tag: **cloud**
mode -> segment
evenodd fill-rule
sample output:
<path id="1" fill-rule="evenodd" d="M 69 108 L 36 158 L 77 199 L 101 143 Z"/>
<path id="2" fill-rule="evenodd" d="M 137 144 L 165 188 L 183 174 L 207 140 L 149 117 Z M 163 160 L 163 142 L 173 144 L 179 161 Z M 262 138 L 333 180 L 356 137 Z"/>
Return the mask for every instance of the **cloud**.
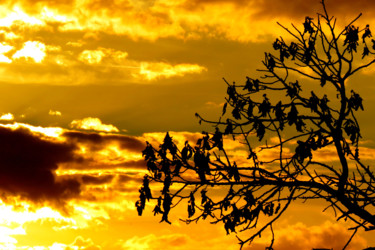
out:
<path id="1" fill-rule="evenodd" d="M 4 37 L 5 40 L 14 40 L 18 38 L 20 38 L 20 36 L 15 34 L 14 32 L 10 31 L 0 30 L 0 34 Z"/>
<path id="2" fill-rule="evenodd" d="M 117 66 L 121 67 L 120 64 L 125 63 L 127 62 L 124 61 L 128 55 L 128 53 L 123 51 L 116 50 L 108 48 L 99 48 L 95 50 L 85 50 L 81 52 L 78 56 L 78 60 L 83 62 L 87 64 L 100 64 L 105 57 L 107 60 L 108 66 L 114 66 L 119 65 Z"/>
<path id="3" fill-rule="evenodd" d="M 221 110 L 224 104 L 224 102 L 218 103 L 210 101 L 209 101 L 205 103 L 206 106 L 210 108 L 214 108 L 218 109 L 219 107 Z"/>
<path id="4" fill-rule="evenodd" d="M 52 24 L 57 26 L 59 32 L 72 32 L 95 33 L 102 32 L 112 35 L 124 35 L 135 40 L 143 39 L 153 41 L 164 38 L 191 39 L 199 39 L 205 37 L 225 38 L 231 40 L 244 42 L 255 41 L 264 41 L 265 37 L 273 35 L 277 26 L 275 21 L 297 22 L 303 22 L 303 18 L 307 15 L 314 16 L 317 11 L 321 12 L 322 8 L 319 1 L 311 2 L 300 0 L 287 2 L 279 0 L 270 2 L 258 0 L 246 1 L 240 0 L 170 1 L 135 1 L 131 1 L 110 1 L 60 1 L 56 2 L 36 1 L 10 1 L 0 9 L 0 19 L 4 27 L 32 27 L 38 30 L 52 28 Z M 375 5 L 365 0 L 359 0 L 354 3 L 349 0 L 343 0 L 338 4 L 333 1 L 327 1 L 327 8 L 335 16 L 345 17 L 363 12 L 370 18 L 375 11 Z"/>
<path id="5" fill-rule="evenodd" d="M 119 129 L 116 127 L 110 124 L 103 124 L 101 120 L 98 118 L 88 117 L 80 120 L 79 119 L 75 120 L 74 120 L 70 123 L 70 127 L 73 128 L 86 130 L 90 130 L 106 132 L 119 132 Z"/>
<path id="6" fill-rule="evenodd" d="M 278 0 L 271 4 L 258 0 L 245 1 L 241 0 L 232 1 L 228 0 L 178 1 L 163 0 L 163 1 L 84 1 L 7 1 L 0 7 L 0 19 L 4 21 L 0 31 L 0 35 L 3 40 L 0 50 L 0 62 L 2 62 L 2 72 L 0 81 L 12 83 L 67 85 L 94 84 L 122 84 L 166 82 L 165 79 L 184 77 L 195 80 L 214 73 L 216 69 L 210 63 L 202 63 L 201 59 L 191 60 L 190 56 L 182 56 L 191 48 L 198 48 L 201 43 L 204 47 L 207 41 L 212 41 L 212 47 L 221 46 L 223 41 L 227 43 L 244 43 L 241 47 L 254 42 L 268 41 L 282 30 L 275 21 L 287 24 L 294 22 L 301 28 L 305 14 L 315 16 L 316 11 L 321 9 L 319 2 L 307 3 L 299 0 L 286 3 Z M 353 13 L 361 8 L 359 4 L 355 3 L 355 10 L 350 9 L 350 1 L 345 0 L 334 8 L 330 1 L 326 2 L 332 12 Z M 367 4 L 366 13 L 373 9 L 373 4 Z M 146 46 L 145 53 L 139 53 L 138 48 Z M 178 46 L 168 46 L 177 41 Z M 210 60 L 208 55 L 204 62 Z M 23 72 L 18 71 L 22 66 Z M 136 46 L 134 41 L 139 41 Z"/>
<path id="7" fill-rule="evenodd" d="M 46 45 L 38 41 L 28 41 L 24 43 L 23 48 L 14 53 L 12 57 L 13 59 L 26 58 L 30 58 L 36 62 L 37 63 L 39 63 L 45 58 L 46 54 Z"/>
<path id="8" fill-rule="evenodd" d="M 8 54 L 4 55 L 0 54 L 0 61 L 5 62 L 2 69 L 3 73 L 0 79 L 2 81 L 13 83 L 20 83 L 64 85 L 97 84 L 117 84 L 153 82 L 156 80 L 177 77 L 183 77 L 189 74 L 200 74 L 208 70 L 207 68 L 198 64 L 190 63 L 171 63 L 166 61 L 162 62 L 151 62 L 132 59 L 126 51 L 100 47 L 90 50 L 79 48 L 74 48 L 70 50 L 54 45 L 28 41 L 22 45 L 23 47 L 16 51 L 11 57 L 13 61 L 8 58 Z M 19 69 L 22 66 L 25 70 L 20 73 Z M 14 60 L 20 58 L 25 58 L 26 61 L 22 60 Z"/>
<path id="9" fill-rule="evenodd" d="M 163 13 L 168 9 L 159 10 L 145 9 L 136 7 L 132 4 L 120 3 L 122 4 L 98 1 L 94 3 L 84 2 L 56 3 L 41 1 L 32 4 L 27 1 L 11 1 L 0 8 L 0 20 L 4 21 L 0 32 L 5 41 L 0 48 L 0 62 L 4 63 L 1 81 L 15 83 L 57 84 L 61 85 L 109 83 L 130 83 L 184 76 L 188 74 L 196 74 L 204 72 L 207 68 L 196 63 L 187 63 L 183 62 L 174 63 L 164 57 L 158 58 L 131 58 L 127 52 L 120 50 L 118 45 L 105 43 L 106 47 L 102 47 L 104 36 L 116 40 L 124 35 L 134 39 L 142 38 L 151 41 L 165 37 L 175 37 L 176 29 L 184 34 L 184 29 L 179 21 L 175 22 L 167 13 Z M 78 39 L 71 37 L 73 33 L 77 34 Z M 160 29 L 169 34 L 164 36 Z M 18 71 L 21 66 L 26 70 Z M 161 5 L 157 0 L 156 5 Z M 169 26 L 175 26 L 174 30 Z M 123 17 L 128 14 L 129 18 Z M 147 60 L 156 60 L 151 62 Z"/>
<path id="10" fill-rule="evenodd" d="M 79 60 L 86 63 L 91 64 L 96 64 L 100 63 L 102 59 L 105 55 L 103 51 L 99 50 L 85 50 L 79 55 L 78 60 Z"/>
<path id="11" fill-rule="evenodd" d="M 169 78 L 175 76 L 182 76 L 186 74 L 196 73 L 200 73 L 207 70 L 205 67 L 195 64 L 182 64 L 172 65 L 165 63 L 160 62 L 156 63 L 152 63 L 144 62 L 140 64 L 140 68 L 139 75 L 143 77 L 148 80 L 154 80 L 160 78 Z"/>
<path id="12" fill-rule="evenodd" d="M 45 23 L 37 17 L 35 17 L 26 13 L 18 6 L 14 6 L 11 10 L 7 8 L 10 7 L 5 5 L 1 7 L 1 11 L 3 15 L 0 19 L 0 26 L 5 27 L 9 27 L 13 25 L 14 23 L 18 23 L 22 22 L 23 24 L 30 25 L 42 25 Z"/>
<path id="13" fill-rule="evenodd" d="M 142 137 L 129 136 L 123 135 L 104 134 L 70 131 L 65 131 L 62 136 L 66 142 L 76 145 L 77 149 L 74 153 L 83 161 L 74 163 L 62 164 L 61 169 L 67 170 L 72 169 L 81 170 L 94 170 L 94 173 L 99 173 L 104 170 L 111 174 L 111 173 L 118 174 L 118 170 L 126 171 L 126 169 L 140 169 L 145 170 L 145 165 L 140 152 L 145 148 L 145 142 Z"/>
<path id="14" fill-rule="evenodd" d="M 186 246 L 188 239 L 186 235 L 173 234 L 171 235 L 156 236 L 153 234 L 151 234 L 144 237 L 138 237 L 136 236 L 126 241 L 122 246 L 125 249 L 159 249 L 163 248 L 163 249 L 167 248 L 172 249 L 181 249 L 181 246 Z"/>
<path id="15" fill-rule="evenodd" d="M 274 248 L 282 250 L 293 249 L 308 250 L 315 248 L 342 249 L 351 236 L 352 232 L 347 230 L 348 229 L 338 223 L 334 223 L 327 221 L 321 225 L 313 226 L 307 226 L 302 223 L 287 226 L 284 228 L 275 232 L 276 237 Z M 348 248 L 353 250 L 358 249 L 362 249 L 366 247 L 366 241 L 358 235 L 353 239 Z"/>
<path id="16" fill-rule="evenodd" d="M 258 13 L 258 17 L 264 17 L 281 16 L 296 17 L 300 18 L 308 15 L 313 16 L 317 12 L 323 13 L 322 5 L 320 1 L 307 2 L 302 0 L 290 1 L 280 1 L 282 0 L 273 1 L 272 4 L 267 4 L 266 2 L 259 0 L 255 0 L 253 5 L 257 6 Z M 326 8 L 331 15 L 343 17 L 350 15 L 354 16 L 360 13 L 367 13 L 369 14 L 375 12 L 375 3 L 364 0 L 359 0 L 354 2 L 350 0 L 343 0 L 339 2 L 331 1 L 325 1 Z"/>
<path id="17" fill-rule="evenodd" d="M 13 61 L 6 56 L 1 54 L 0 54 L 0 62 L 5 63 L 10 63 Z"/>
<path id="18" fill-rule="evenodd" d="M 272 33 L 262 29 L 257 23 L 260 19 L 252 17 L 259 1 L 149 1 L 125 1 L 118 2 L 98 1 L 92 2 L 80 1 L 57 3 L 48 3 L 41 1 L 32 4 L 27 1 L 15 1 L 3 9 L 3 19 L 4 27 L 24 26 L 36 29 L 44 29 L 53 23 L 58 25 L 59 31 L 68 32 L 103 32 L 113 35 L 125 35 L 134 40 L 143 39 L 153 41 L 163 38 L 194 39 L 206 36 L 215 37 L 224 37 L 234 40 L 248 41 L 255 40 L 265 33 Z M 256 27 L 256 33 L 250 29 Z"/>
<path id="19" fill-rule="evenodd" d="M 48 114 L 52 116 L 60 116 L 63 114 L 61 112 L 56 110 L 57 111 L 51 110 L 50 109 Z"/>
<path id="20" fill-rule="evenodd" d="M 112 135 L 93 133 L 82 132 L 72 131 L 67 131 L 63 133 L 63 137 L 65 137 L 71 142 L 78 144 L 82 143 L 88 145 L 91 150 L 95 150 L 102 149 L 115 143 L 119 146 L 120 149 L 125 149 L 134 152 L 139 152 L 145 148 L 145 142 L 141 138 L 133 136 L 119 135 Z"/>
<path id="21" fill-rule="evenodd" d="M 95 176 L 87 175 L 83 175 L 81 178 L 84 184 L 99 185 L 109 183 L 113 180 L 114 176 L 113 175 Z"/>
<path id="22" fill-rule="evenodd" d="M 49 137 L 57 138 L 63 133 L 63 129 L 59 127 L 50 127 L 34 126 L 29 124 L 21 123 L 14 122 L 13 124 L 0 124 L 0 127 L 11 129 L 11 130 L 24 129 L 31 131 L 31 133 L 42 138 L 47 138 L 51 139 Z"/>
<path id="23" fill-rule="evenodd" d="M 99 250 L 104 249 L 99 245 L 95 244 L 91 238 L 85 238 L 81 236 L 77 236 L 74 240 L 74 242 L 70 244 L 55 242 L 52 245 L 48 246 L 36 246 L 28 248 L 26 249 L 41 249 L 60 250 Z"/>
<path id="24" fill-rule="evenodd" d="M 7 114 L 4 114 L 0 116 L 0 120 L 4 120 L 9 121 L 14 120 L 14 115 L 10 113 L 5 113 Z"/>
<path id="25" fill-rule="evenodd" d="M 74 160 L 74 145 L 70 145 L 65 143 L 55 142 L 43 139 L 24 128 L 11 129 L 0 126 L 0 188 L 3 192 L 22 197 L 36 202 L 49 200 L 62 201 L 77 196 L 80 192 L 80 185 L 76 180 L 67 178 L 57 178 L 54 173 L 60 163 Z"/>
<path id="26" fill-rule="evenodd" d="M 219 250 L 223 249 L 234 250 L 239 248 L 236 237 L 225 236 L 225 230 L 211 224 L 201 221 L 196 225 L 191 224 L 185 229 L 189 231 L 180 230 L 181 225 L 174 224 L 174 228 L 168 230 L 163 230 L 163 234 L 151 233 L 146 235 L 142 234 L 125 240 L 121 240 L 116 244 L 119 248 L 128 250 L 133 249 L 148 249 L 152 250 L 161 249 L 177 249 L 181 250 L 188 249 L 208 249 Z"/>
<path id="27" fill-rule="evenodd" d="M 87 250 L 98 250 L 102 249 L 99 245 L 95 245 L 92 239 L 88 238 L 86 239 L 81 236 L 77 236 L 74 241 L 70 246 L 73 247 L 78 247 L 78 249 Z"/>
<path id="28" fill-rule="evenodd" d="M 93 240 L 90 238 L 85 239 L 85 238 L 81 236 L 77 236 L 74 240 L 74 242 L 68 245 L 66 244 L 54 242 L 53 245 L 49 247 L 49 249 L 74 250 L 78 249 L 81 250 L 100 250 L 103 248 L 99 245 L 94 244 Z"/>
<path id="29" fill-rule="evenodd" d="M 13 204 L 11 199 L 19 197 L 34 201 L 67 202 L 70 206 L 69 217 L 54 214 L 52 209 L 37 210 L 33 216 L 30 210 L 23 217 L 19 214 L 20 224 L 23 219 L 37 220 L 43 217 L 43 213 L 53 221 L 54 229 L 62 233 L 72 229 L 87 228 L 100 225 L 105 227 L 114 214 L 130 218 L 126 210 L 136 214 L 134 202 L 137 197 L 142 178 L 146 171 L 141 153 L 145 146 L 144 141 L 148 140 L 157 146 L 156 141 L 161 142 L 166 134 L 162 133 L 149 133 L 138 136 L 129 136 L 117 134 L 102 134 L 95 132 L 61 130 L 57 137 L 47 136 L 41 128 L 37 129 L 29 125 L 35 132 L 25 128 L 25 125 L 11 128 L 8 124 L 7 127 L 0 127 L 0 183 L 0 190 L 4 192 L 8 200 L 1 198 L 5 204 Z M 350 235 L 343 226 L 328 222 L 322 225 L 309 227 L 300 223 L 293 225 L 281 225 L 276 231 L 275 249 L 311 249 L 311 247 L 325 247 L 342 248 L 342 244 Z M 117 241 L 117 249 L 159 249 L 166 246 L 175 249 L 198 248 L 204 246 L 213 249 L 222 249 L 224 243 L 226 248 L 239 249 L 235 238 L 224 238 L 216 236 L 202 243 L 203 236 L 196 237 L 189 234 L 164 231 L 162 235 L 149 234 L 144 232 L 136 237 L 130 236 L 121 241 Z M 73 249 L 81 247 L 101 247 L 87 238 L 76 239 L 74 244 L 57 241 L 53 247 L 69 247 Z M 179 132 L 171 132 L 171 136 L 181 146 L 187 138 L 193 145 L 201 133 Z M 224 142 L 230 149 L 230 155 L 237 158 L 240 154 L 241 145 L 229 138 Z M 355 236 L 350 249 L 362 249 L 366 242 L 360 237 Z M 2 210 L 0 205 L 0 214 L 16 216 L 16 214 Z M 253 249 L 264 249 L 264 244 L 258 242 Z M 90 159 L 97 165 L 90 165 Z M 225 233 L 220 226 L 220 232 Z M 152 206 L 149 210 L 151 216 Z M 11 238 L 17 238 L 10 234 Z"/>
<path id="30" fill-rule="evenodd" d="M 9 45 L 4 42 L 0 43 L 0 62 L 6 63 L 10 63 L 13 61 L 7 56 L 3 54 L 7 53 L 13 49 L 13 46 Z"/>
<path id="31" fill-rule="evenodd" d="M 0 43 L 0 53 L 6 53 L 13 49 L 13 46 L 9 45 L 4 42 Z"/>

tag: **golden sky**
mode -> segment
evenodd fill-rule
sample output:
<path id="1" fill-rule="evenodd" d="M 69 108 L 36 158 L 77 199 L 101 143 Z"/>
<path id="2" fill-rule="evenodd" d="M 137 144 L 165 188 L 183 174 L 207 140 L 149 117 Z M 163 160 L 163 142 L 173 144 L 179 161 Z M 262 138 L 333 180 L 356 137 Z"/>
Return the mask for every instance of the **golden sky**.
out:
<path id="1" fill-rule="evenodd" d="M 0 3 L 0 236 L 0 249 L 239 249 L 234 233 L 226 237 L 224 228 L 206 222 L 196 225 L 185 225 L 177 219 L 187 215 L 185 208 L 179 208 L 171 215 L 172 225 L 158 223 L 160 218 L 152 216 L 152 206 L 147 207 L 143 217 L 138 217 L 134 205 L 145 169 L 141 154 L 146 140 L 155 144 L 163 138 L 166 131 L 174 131 L 171 136 L 181 144 L 187 139 L 194 140 L 204 128 L 194 117 L 195 111 L 209 118 L 216 119 L 220 114 L 227 87 L 220 78 L 240 82 L 260 68 L 265 51 L 271 51 L 274 38 L 285 34 L 275 22 L 286 24 L 294 23 L 300 28 L 306 15 L 313 16 L 322 9 L 318 0 L 285 1 L 281 0 L 106 0 L 5 0 Z M 323 204 L 311 202 L 307 204 L 295 204 L 275 228 L 278 239 L 274 249 L 310 249 L 314 247 L 342 248 L 351 233 L 346 230 L 348 224 L 335 222 L 330 212 L 322 214 Z M 359 115 L 364 143 L 362 147 L 363 157 L 370 161 L 375 161 L 375 133 L 372 127 L 373 118 L 369 114 L 375 106 L 374 70 L 366 70 L 348 83 L 359 92 L 365 101 L 365 112 Z M 359 23 L 375 23 L 375 1 L 363 0 L 327 0 L 327 7 L 332 14 L 339 18 L 338 25 L 344 25 L 362 11 L 363 16 Z M 350 249 L 361 249 L 375 243 L 368 234 L 360 233 L 354 238 Z M 245 154 L 242 148 L 234 142 L 228 142 L 233 156 L 239 159 Z M 254 243 L 254 249 L 263 249 L 270 238 L 266 235 Z M 318 155 L 324 160 L 330 159 L 330 148 Z"/>

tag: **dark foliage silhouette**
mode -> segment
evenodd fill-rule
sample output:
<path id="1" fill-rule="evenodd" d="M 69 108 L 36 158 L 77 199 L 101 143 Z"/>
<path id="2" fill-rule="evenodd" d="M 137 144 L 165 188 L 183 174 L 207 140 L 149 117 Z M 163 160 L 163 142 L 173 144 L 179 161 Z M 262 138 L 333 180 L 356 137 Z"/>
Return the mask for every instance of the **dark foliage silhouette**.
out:
<path id="1" fill-rule="evenodd" d="M 148 143 L 143 153 L 150 175 L 145 177 L 136 206 L 140 216 L 147 200 L 154 199 L 158 201 L 153 211 L 155 215 L 161 214 L 161 221 L 170 223 L 168 216 L 173 207 L 185 200 L 187 207 L 187 223 L 209 218 L 213 224 L 222 223 L 227 233 L 249 232 L 245 238 L 237 236 L 241 247 L 259 237 L 266 230 L 270 230 L 272 238 L 268 249 L 272 249 L 274 242 L 273 225 L 288 208 L 293 201 L 319 199 L 327 203 L 326 209 L 333 209 L 337 220 L 351 220 L 353 233 L 344 248 L 348 245 L 358 229 L 373 230 L 375 223 L 375 177 L 370 166 L 361 160 L 359 142 L 361 138 L 360 128 L 355 114 L 364 110 L 363 101 L 359 94 L 346 86 L 347 79 L 375 62 L 371 57 L 375 48 L 369 25 L 362 29 L 354 25 L 360 14 L 341 31 L 337 31 L 336 20 L 328 14 L 323 0 L 323 11 L 316 18 L 305 17 L 302 30 L 293 24 L 291 29 L 281 25 L 290 35 L 292 41 L 287 43 L 281 36 L 273 42 L 274 53 L 265 53 L 264 68 L 260 70 L 264 75 L 256 80 L 248 76 L 242 84 L 225 82 L 228 86 L 226 100 L 219 121 L 210 121 L 197 114 L 199 121 L 211 124 L 215 129 L 212 133 L 204 132 L 193 148 L 187 141 L 181 150 L 177 147 L 168 132 L 158 149 Z M 239 141 L 247 151 L 249 157 L 236 162 L 225 148 L 227 140 Z M 155 191 L 152 197 L 149 182 L 158 182 L 164 184 L 160 195 Z M 332 152 L 331 163 L 318 157 L 323 148 Z M 268 152 L 268 158 L 262 159 L 261 155 Z"/>

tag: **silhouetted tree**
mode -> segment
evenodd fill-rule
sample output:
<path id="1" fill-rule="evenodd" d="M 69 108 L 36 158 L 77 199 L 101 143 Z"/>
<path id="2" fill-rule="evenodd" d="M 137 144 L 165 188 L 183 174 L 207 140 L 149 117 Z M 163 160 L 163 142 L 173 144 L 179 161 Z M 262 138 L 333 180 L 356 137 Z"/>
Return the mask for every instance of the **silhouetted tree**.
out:
<path id="1" fill-rule="evenodd" d="M 333 209 L 337 218 L 351 221 L 356 225 L 351 228 L 354 232 L 348 243 L 358 229 L 373 230 L 375 223 L 375 177 L 371 168 L 361 160 L 359 141 L 361 137 L 360 129 L 355 113 L 364 109 L 362 99 L 359 94 L 348 88 L 347 79 L 375 62 L 368 57 L 373 53 L 367 43 L 371 36 L 370 25 L 362 29 L 353 25 L 360 15 L 351 22 L 342 31 L 336 32 L 336 20 L 328 14 L 323 0 L 323 10 L 316 19 L 306 16 L 302 31 L 292 24 L 292 30 L 279 24 L 291 35 L 292 41 L 287 43 L 282 37 L 276 39 L 272 46 L 278 53 L 265 53 L 263 76 L 257 79 L 247 77 L 243 84 L 225 82 L 228 86 L 226 102 L 219 121 L 209 121 L 197 114 L 198 119 L 215 127 L 213 134 L 205 132 L 193 148 L 186 141 L 183 150 L 179 150 L 168 133 L 158 149 L 148 144 L 143 153 L 151 175 L 145 178 L 137 206 L 140 215 L 147 201 L 152 198 L 148 185 L 149 181 L 163 183 L 161 195 L 154 210 L 155 215 L 161 213 L 163 221 L 169 222 L 168 217 L 171 209 L 183 200 L 187 200 L 187 223 L 209 218 L 215 223 L 222 223 L 227 233 L 246 231 L 252 232 L 245 240 L 238 237 L 241 247 L 246 243 L 250 243 L 268 228 L 273 234 L 273 225 L 293 201 L 319 199 L 327 203 L 327 209 Z M 243 144 L 248 154 L 247 159 L 235 162 L 225 147 L 225 140 L 233 139 Z M 335 152 L 331 162 L 324 161 L 318 156 L 322 148 Z M 261 160 L 262 153 L 269 151 L 273 158 Z M 273 237 L 268 249 L 273 247 Z M 361 48 L 365 51 L 359 56 Z M 362 41 L 358 38 L 362 32 Z"/>

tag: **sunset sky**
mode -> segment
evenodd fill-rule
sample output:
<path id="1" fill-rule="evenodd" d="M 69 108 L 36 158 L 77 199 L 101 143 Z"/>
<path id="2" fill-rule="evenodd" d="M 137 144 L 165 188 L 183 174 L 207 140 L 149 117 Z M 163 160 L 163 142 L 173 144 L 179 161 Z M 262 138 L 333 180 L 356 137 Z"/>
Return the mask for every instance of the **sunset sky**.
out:
<path id="1" fill-rule="evenodd" d="M 235 233 L 227 236 L 222 225 L 212 225 L 208 222 L 186 225 L 178 220 L 187 216 L 185 208 L 178 208 L 171 215 L 172 225 L 159 223 L 160 218 L 152 215 L 153 205 L 147 206 L 143 216 L 139 218 L 134 206 L 146 168 L 141 154 L 146 140 L 156 145 L 168 130 L 180 144 L 187 138 L 195 138 L 204 128 L 193 115 L 197 112 L 207 118 L 217 119 L 221 111 L 227 89 L 222 77 L 229 81 L 244 82 L 247 76 L 258 74 L 265 51 L 273 51 L 272 42 L 280 35 L 287 36 L 275 22 L 289 25 L 294 22 L 301 30 L 305 16 L 315 17 L 321 6 L 318 0 L 272 1 L 256 0 L 3 0 L 0 7 L 0 249 L 238 249 Z M 323 213 L 324 204 L 311 202 L 307 204 L 296 203 L 281 219 L 275 230 L 277 237 L 275 250 L 310 249 L 314 247 L 342 248 L 352 233 L 347 231 L 348 224 L 335 221 L 330 212 Z M 375 162 L 375 132 L 373 128 L 375 101 L 375 67 L 357 75 L 349 83 L 364 99 L 365 111 L 358 114 L 367 160 Z M 338 18 L 338 26 L 342 27 L 362 12 L 358 25 L 369 23 L 375 28 L 375 0 L 326 0 L 329 12 Z M 350 249 L 362 249 L 375 244 L 374 233 L 360 232 L 353 240 Z M 254 249 L 264 249 L 269 240 L 266 236 L 254 242 Z"/>

